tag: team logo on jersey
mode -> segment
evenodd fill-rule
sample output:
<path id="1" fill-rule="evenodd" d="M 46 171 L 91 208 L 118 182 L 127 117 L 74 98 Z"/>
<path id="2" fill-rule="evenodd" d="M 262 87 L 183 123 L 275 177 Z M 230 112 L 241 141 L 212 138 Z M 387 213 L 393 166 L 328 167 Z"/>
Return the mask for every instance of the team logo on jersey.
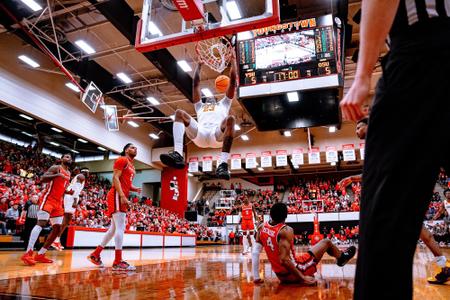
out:
<path id="1" fill-rule="evenodd" d="M 178 181 L 176 175 L 175 177 L 174 175 L 173 180 L 170 181 L 170 190 L 175 192 L 174 193 L 172 199 L 172 200 L 177 201 L 179 196 L 179 194 Z"/>

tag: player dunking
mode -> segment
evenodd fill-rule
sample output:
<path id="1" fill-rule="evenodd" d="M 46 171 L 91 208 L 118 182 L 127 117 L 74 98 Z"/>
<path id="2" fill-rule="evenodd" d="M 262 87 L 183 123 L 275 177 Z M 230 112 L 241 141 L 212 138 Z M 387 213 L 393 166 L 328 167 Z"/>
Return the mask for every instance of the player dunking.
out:
<path id="1" fill-rule="evenodd" d="M 174 151 L 160 156 L 161 162 L 170 167 L 181 169 L 185 167 L 183 155 L 183 141 L 185 130 L 187 135 L 198 147 L 205 148 L 217 148 L 222 147 L 219 164 L 216 171 L 216 175 L 220 179 L 230 180 L 230 173 L 228 169 L 228 160 L 233 140 L 234 134 L 235 118 L 229 112 L 235 94 L 236 84 L 236 59 L 233 51 L 233 57 L 231 63 L 230 78 L 230 82 L 224 98 L 218 101 L 213 97 L 207 98 L 203 104 L 201 100 L 200 79 L 200 72 L 202 63 L 199 63 L 194 75 L 193 86 L 193 102 L 198 119 L 198 122 L 183 110 L 178 109 L 175 114 L 175 120 L 173 125 Z"/>
<path id="2" fill-rule="evenodd" d="M 249 247 L 249 242 L 248 238 L 250 238 L 252 247 L 255 243 L 254 232 L 255 225 L 254 227 L 254 220 L 256 219 L 257 215 L 254 208 L 246 195 L 243 200 L 244 202 L 241 207 L 241 217 L 240 219 L 241 229 L 243 233 L 243 255 L 247 254 L 251 252 L 251 247 Z"/>
<path id="3" fill-rule="evenodd" d="M 52 263 L 53 260 L 46 258 L 45 254 L 50 246 L 56 238 L 60 231 L 64 213 L 63 204 L 63 196 L 70 179 L 69 167 L 72 163 L 72 158 L 70 154 L 64 154 L 61 159 L 61 164 L 51 166 L 45 174 L 41 178 L 41 182 L 48 184 L 40 201 L 39 211 L 37 215 L 38 223 L 34 227 L 31 233 L 26 253 L 20 259 L 27 265 L 34 265 L 38 262 L 43 263 Z M 38 238 L 43 227 L 45 227 L 49 219 L 52 226 L 52 231 L 42 247 L 37 254 L 33 258 L 33 247 Z"/>
<path id="4" fill-rule="evenodd" d="M 130 143 L 124 147 L 120 157 L 115 161 L 113 169 L 113 185 L 107 196 L 108 204 L 108 214 L 111 218 L 111 224 L 101 243 L 87 258 L 94 264 L 102 267 L 103 265 L 100 255 L 102 251 L 114 236 L 115 246 L 115 259 L 112 267 L 114 271 L 134 271 L 136 268 L 122 259 L 122 246 L 126 223 L 126 212 L 128 211 L 129 203 L 128 199 L 130 191 L 141 193 L 141 189 L 132 185 L 132 182 L 135 175 L 135 170 L 133 161 L 137 154 L 137 147 Z"/>
<path id="5" fill-rule="evenodd" d="M 420 234 L 420 238 L 424 243 L 427 247 L 434 255 L 436 264 L 441 268 L 439 273 L 432 277 L 428 278 L 428 282 L 438 284 L 443 284 L 448 278 L 448 268 L 446 268 L 447 263 L 447 259 L 438 244 L 429 230 L 423 225 Z M 368 126 L 368 118 L 363 118 L 357 122 L 356 127 L 356 134 L 360 139 L 365 140 Z M 352 182 L 361 181 L 363 175 L 359 174 L 354 176 L 347 177 L 342 180 L 337 184 L 344 187 Z"/>
<path id="6" fill-rule="evenodd" d="M 294 248 L 294 234 L 293 229 L 285 224 L 288 212 L 287 207 L 284 203 L 275 203 L 270 210 L 270 214 L 271 220 L 263 224 L 257 229 L 256 242 L 253 248 L 252 257 L 252 265 L 254 280 L 255 284 L 263 282 L 259 275 L 259 257 L 263 246 L 273 270 L 282 283 L 296 283 L 315 284 L 314 274 L 317 270 L 316 266 L 320 261 L 325 253 L 336 258 L 337 265 L 342 267 L 355 255 L 356 251 L 354 246 L 349 247 L 346 251 L 342 252 L 328 239 L 322 240 L 310 249 L 308 252 L 297 255 Z"/>
<path id="7" fill-rule="evenodd" d="M 61 244 L 60 239 L 61 235 L 62 235 L 72 219 L 72 217 L 78 205 L 79 196 L 84 187 L 86 179 L 89 175 L 89 169 L 85 168 L 81 169 L 76 168 L 74 171 L 75 175 L 70 184 L 64 197 L 64 217 L 62 226 L 59 234 L 51 246 L 57 250 L 61 252 L 64 248 Z"/>

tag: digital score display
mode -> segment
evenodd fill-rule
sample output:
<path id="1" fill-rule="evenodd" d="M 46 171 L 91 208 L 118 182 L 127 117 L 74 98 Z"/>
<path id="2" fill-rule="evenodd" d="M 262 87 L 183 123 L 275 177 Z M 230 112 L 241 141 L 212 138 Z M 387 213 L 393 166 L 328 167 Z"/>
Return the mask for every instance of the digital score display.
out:
<path id="1" fill-rule="evenodd" d="M 238 35 L 238 54 L 240 82 L 241 87 L 298 80 L 333 75 L 339 73 L 336 60 L 337 51 L 332 16 L 328 15 L 323 17 L 282 24 L 252 31 L 252 39 L 240 40 Z"/>

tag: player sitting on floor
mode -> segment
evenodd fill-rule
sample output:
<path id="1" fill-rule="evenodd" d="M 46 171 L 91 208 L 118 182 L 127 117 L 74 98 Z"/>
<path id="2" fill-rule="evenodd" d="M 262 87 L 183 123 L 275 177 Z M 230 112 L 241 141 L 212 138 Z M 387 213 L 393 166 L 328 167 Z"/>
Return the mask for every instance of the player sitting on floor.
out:
<path id="1" fill-rule="evenodd" d="M 220 162 L 215 173 L 219 179 L 230 180 L 230 174 L 227 163 L 233 140 L 234 135 L 235 117 L 228 114 L 235 94 L 236 84 L 236 60 L 234 54 L 231 63 L 230 78 L 230 82 L 224 98 L 218 101 L 213 97 L 209 97 L 203 102 L 201 101 L 200 78 L 200 72 L 202 63 L 199 63 L 194 75 L 193 103 L 197 114 L 198 122 L 185 111 L 178 109 L 175 113 L 175 120 L 173 125 L 174 151 L 160 155 L 161 162 L 170 167 L 181 169 L 185 168 L 185 162 L 183 156 L 183 142 L 185 130 L 187 135 L 198 147 L 205 148 L 223 148 L 220 157 Z"/>
<path id="2" fill-rule="evenodd" d="M 284 203 L 277 203 L 272 206 L 270 213 L 271 220 L 261 225 L 258 229 L 256 237 L 256 242 L 253 248 L 252 257 L 252 267 L 255 284 L 264 282 L 259 275 L 259 257 L 263 246 L 273 270 L 282 283 L 296 283 L 315 284 L 315 278 L 313 277 L 317 270 L 316 266 L 320 261 L 325 253 L 336 258 L 336 264 L 342 267 L 356 254 L 356 249 L 353 245 L 343 252 L 336 247 L 330 240 L 326 239 L 322 240 L 314 246 L 306 253 L 296 254 L 294 247 L 294 234 L 293 229 L 285 224 L 288 212 L 287 207 Z"/>

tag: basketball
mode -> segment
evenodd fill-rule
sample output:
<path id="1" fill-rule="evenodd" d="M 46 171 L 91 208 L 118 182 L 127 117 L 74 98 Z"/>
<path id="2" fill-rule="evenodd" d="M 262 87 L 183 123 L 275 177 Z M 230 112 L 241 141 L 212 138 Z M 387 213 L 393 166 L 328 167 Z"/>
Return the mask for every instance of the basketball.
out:
<path id="1" fill-rule="evenodd" d="M 226 91 L 229 85 L 230 79 L 228 76 L 225 75 L 221 75 L 217 77 L 215 81 L 215 87 L 217 92 L 222 93 Z"/>

